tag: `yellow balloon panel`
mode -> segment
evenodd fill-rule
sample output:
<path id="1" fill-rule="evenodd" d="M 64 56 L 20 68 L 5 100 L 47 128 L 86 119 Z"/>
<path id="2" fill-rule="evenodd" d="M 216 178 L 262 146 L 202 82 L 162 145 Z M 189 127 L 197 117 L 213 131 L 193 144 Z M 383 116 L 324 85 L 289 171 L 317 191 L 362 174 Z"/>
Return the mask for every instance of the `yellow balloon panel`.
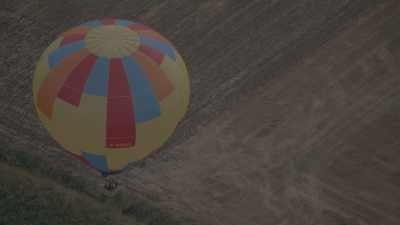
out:
<path id="1" fill-rule="evenodd" d="M 36 69 L 35 72 L 35 76 L 33 80 L 33 88 L 34 100 L 36 104 L 36 99 L 38 91 L 40 87 L 40 86 L 46 78 L 49 70 L 48 60 L 47 59 L 50 53 L 51 52 L 55 50 L 60 44 L 62 40 L 63 39 L 59 38 L 50 45 L 45 51 L 42 55 L 37 63 Z"/>

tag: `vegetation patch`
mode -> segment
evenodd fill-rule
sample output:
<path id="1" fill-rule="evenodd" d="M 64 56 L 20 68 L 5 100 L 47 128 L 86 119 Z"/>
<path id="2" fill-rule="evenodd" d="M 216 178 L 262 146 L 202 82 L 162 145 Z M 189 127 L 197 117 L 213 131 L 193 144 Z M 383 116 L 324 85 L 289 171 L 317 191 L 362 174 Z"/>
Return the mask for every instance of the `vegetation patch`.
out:
<path id="1" fill-rule="evenodd" d="M 122 214 L 121 211 L 111 205 L 100 202 L 84 194 L 74 191 L 69 190 L 64 187 L 44 178 L 34 176 L 23 170 L 5 165 L 0 163 L 0 224 L 3 225 L 67 225 L 126 225 L 136 225 L 143 224 L 138 222 L 132 217 L 128 217 Z"/>
<path id="2" fill-rule="evenodd" d="M 78 225 L 105 224 L 110 225 L 127 224 L 134 225 L 138 224 L 149 225 L 186 225 L 193 224 L 192 220 L 184 219 L 179 219 L 164 212 L 152 205 L 147 201 L 130 196 L 120 192 L 112 196 L 107 196 L 101 193 L 94 194 L 91 190 L 90 186 L 86 181 L 81 178 L 72 176 L 61 170 L 50 167 L 46 162 L 26 152 L 0 149 L 0 225 L 7 224 L 20 225 L 45 225 L 49 224 L 54 225 Z"/>

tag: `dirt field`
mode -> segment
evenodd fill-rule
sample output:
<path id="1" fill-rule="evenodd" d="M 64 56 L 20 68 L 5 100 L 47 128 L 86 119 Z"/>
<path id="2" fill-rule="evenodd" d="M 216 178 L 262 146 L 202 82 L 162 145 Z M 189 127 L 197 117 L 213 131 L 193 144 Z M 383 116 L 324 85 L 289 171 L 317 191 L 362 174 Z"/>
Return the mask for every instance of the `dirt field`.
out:
<path id="1" fill-rule="evenodd" d="M 75 0 L 65 1 L 43 0 L 1 0 L 0 10 L 0 144 L 42 155 L 44 160 L 75 175 L 83 176 L 101 186 L 103 178 L 74 161 L 49 137 L 36 118 L 32 103 L 31 84 L 35 62 L 43 50 L 59 33 L 88 19 L 109 16 L 141 21 L 155 28 L 171 40 L 181 52 L 190 70 L 192 95 L 189 112 L 169 143 L 143 162 L 133 165 L 124 173 L 113 177 L 121 183 L 120 189 L 146 196 L 167 210 L 190 217 L 202 224 L 217 225 L 400 225 L 400 2 L 396 0 L 254 0 L 246 1 L 222 0 L 185 1 L 136 0 Z"/>

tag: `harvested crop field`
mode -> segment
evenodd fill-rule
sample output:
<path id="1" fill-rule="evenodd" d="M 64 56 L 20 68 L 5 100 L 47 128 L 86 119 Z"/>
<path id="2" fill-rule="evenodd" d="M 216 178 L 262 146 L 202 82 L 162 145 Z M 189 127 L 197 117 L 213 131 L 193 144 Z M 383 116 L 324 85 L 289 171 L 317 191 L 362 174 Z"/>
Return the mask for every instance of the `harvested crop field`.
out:
<path id="1" fill-rule="evenodd" d="M 191 101 L 188 113 L 168 143 L 158 151 L 141 162 L 133 164 L 124 173 L 111 177 L 119 183 L 118 190 L 143 197 L 169 212 L 191 218 L 199 224 L 220 225 L 304 225 L 309 224 L 340 225 L 400 225 L 400 2 L 396 0 L 257 0 L 244 1 L 224 0 L 185 1 L 137 0 L 57 0 L 2 0 L 0 9 L 0 143 L 8 148 L 27 152 L 72 175 L 82 177 L 103 192 L 104 178 L 75 161 L 51 139 L 37 118 L 33 107 L 31 86 L 35 63 L 44 49 L 63 31 L 87 20 L 106 16 L 140 21 L 154 28 L 171 40 L 183 56 L 190 71 L 191 85 Z"/>

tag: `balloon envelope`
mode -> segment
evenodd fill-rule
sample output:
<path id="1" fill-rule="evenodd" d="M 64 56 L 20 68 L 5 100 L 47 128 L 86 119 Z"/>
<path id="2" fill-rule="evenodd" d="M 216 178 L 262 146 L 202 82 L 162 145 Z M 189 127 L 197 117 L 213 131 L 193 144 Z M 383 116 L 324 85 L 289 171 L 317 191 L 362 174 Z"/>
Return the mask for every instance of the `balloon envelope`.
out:
<path id="1" fill-rule="evenodd" d="M 189 101 L 189 83 L 187 70 L 181 56 L 169 41 L 152 29 L 142 24 L 124 20 L 104 19 L 91 21 L 71 29 L 61 35 L 48 47 L 41 57 L 36 68 L 33 84 L 34 101 L 40 119 L 51 135 L 66 149 L 88 165 L 106 174 L 119 172 L 130 162 L 140 160 L 161 146 L 171 135 L 186 111 Z"/>

